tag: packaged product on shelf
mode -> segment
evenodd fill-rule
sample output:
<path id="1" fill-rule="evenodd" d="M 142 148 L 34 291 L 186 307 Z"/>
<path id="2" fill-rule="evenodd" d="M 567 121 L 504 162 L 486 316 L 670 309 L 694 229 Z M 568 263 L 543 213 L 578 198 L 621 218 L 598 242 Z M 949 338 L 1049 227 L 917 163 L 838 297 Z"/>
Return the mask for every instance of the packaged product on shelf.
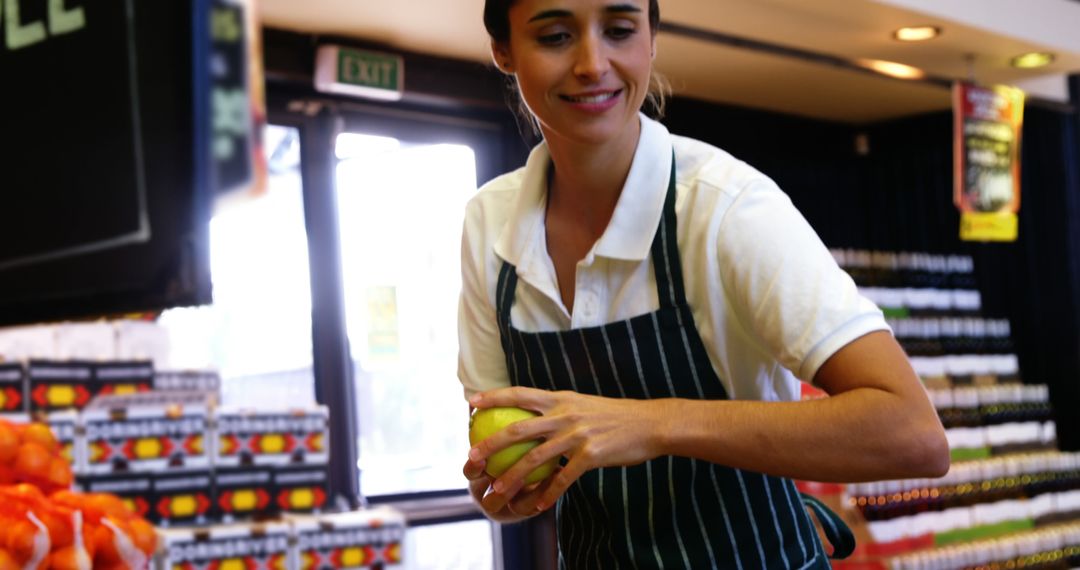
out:
<path id="1" fill-rule="evenodd" d="M 215 401 L 220 401 L 221 383 L 220 376 L 216 371 L 208 370 L 180 370 L 154 370 L 153 389 L 157 391 L 180 391 L 209 393 L 215 395 Z"/>
<path id="2" fill-rule="evenodd" d="M 272 410 L 262 409 L 253 410 L 234 407 L 218 407 L 215 412 L 216 433 L 214 455 L 214 464 L 220 466 L 261 465 L 296 465 L 300 464 L 317 465 L 326 464 L 329 459 L 328 409 L 324 406 L 314 406 L 309 408 Z"/>
<path id="3" fill-rule="evenodd" d="M 325 570 L 341 568 L 395 568 L 402 564 L 402 544 L 405 534 L 405 520 L 403 514 L 388 508 L 379 508 L 315 516 L 291 515 L 288 520 L 292 523 L 296 543 L 291 568 L 310 570 Z"/>
<path id="4" fill-rule="evenodd" d="M 275 467 L 273 471 L 273 507 L 279 511 L 316 513 L 322 511 L 326 506 L 328 499 L 328 466 L 303 466 L 301 467 Z"/>
<path id="5" fill-rule="evenodd" d="M 111 361 L 97 363 L 94 368 L 95 384 L 95 396 L 101 394 L 126 394 L 150 391 L 153 387 L 154 371 L 152 361 Z"/>
<path id="6" fill-rule="evenodd" d="M 27 371 L 31 410 L 35 412 L 49 412 L 74 408 L 81 409 L 89 403 L 93 395 L 93 362 L 30 360 Z"/>
<path id="7" fill-rule="evenodd" d="M 165 569 L 208 570 L 234 568 L 257 569 L 294 569 L 298 567 L 288 565 L 290 534 L 290 526 L 286 523 L 267 523 L 255 525 L 222 525 L 198 529 L 165 529 L 161 531 L 162 547 L 157 558 L 156 567 Z"/>
<path id="8" fill-rule="evenodd" d="M 125 395 L 107 395 L 99 397 L 82 413 L 86 436 L 79 443 L 85 447 L 83 454 L 88 475 L 129 471 L 146 471 L 161 472 L 167 469 L 196 470 L 208 470 L 211 463 L 206 443 L 210 440 L 210 405 L 206 394 L 187 392 L 145 392 Z"/>
<path id="9" fill-rule="evenodd" d="M 152 499 L 149 519 L 162 526 L 169 526 L 177 524 L 203 524 L 210 520 L 214 499 L 213 495 L 212 476 L 210 470 L 192 471 L 179 471 L 166 470 L 152 474 Z"/>
<path id="10" fill-rule="evenodd" d="M 249 518 L 257 518 L 271 514 L 274 510 L 273 497 L 273 481 L 271 468 L 262 467 L 248 467 L 232 468 L 214 467 L 214 493 L 216 498 L 212 518 L 225 522 Z"/>
<path id="11" fill-rule="evenodd" d="M 26 385 L 23 366 L 18 363 L 8 363 L 0 362 L 0 414 L 7 414 L 24 412 L 28 410 L 27 402 Z"/>

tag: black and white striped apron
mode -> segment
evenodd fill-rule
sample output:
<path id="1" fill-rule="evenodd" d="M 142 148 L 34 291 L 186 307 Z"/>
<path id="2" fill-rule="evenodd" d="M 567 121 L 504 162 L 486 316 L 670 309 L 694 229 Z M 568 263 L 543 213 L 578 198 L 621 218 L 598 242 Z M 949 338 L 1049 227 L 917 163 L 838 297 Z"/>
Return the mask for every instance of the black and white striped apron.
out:
<path id="1" fill-rule="evenodd" d="M 636 466 L 593 469 L 582 476 L 557 502 L 556 513 L 560 568 L 583 569 L 622 568 L 729 568 L 741 570 L 784 568 L 829 568 L 827 556 L 792 481 L 685 457 L 663 456 Z M 651 253 L 660 303 L 658 311 L 602 326 L 558 332 L 528 333 L 515 329 L 509 321 L 517 282 L 516 268 L 504 262 L 497 285 L 497 316 L 511 384 L 610 397 L 643 399 L 654 398 L 724 399 L 728 397 L 708 358 L 685 298 L 680 258 L 676 241 L 674 160 L 662 218 L 653 241 Z M 811 503 L 841 558 L 855 546 L 850 533 L 834 538 L 832 525 L 844 525 L 819 503 Z"/>

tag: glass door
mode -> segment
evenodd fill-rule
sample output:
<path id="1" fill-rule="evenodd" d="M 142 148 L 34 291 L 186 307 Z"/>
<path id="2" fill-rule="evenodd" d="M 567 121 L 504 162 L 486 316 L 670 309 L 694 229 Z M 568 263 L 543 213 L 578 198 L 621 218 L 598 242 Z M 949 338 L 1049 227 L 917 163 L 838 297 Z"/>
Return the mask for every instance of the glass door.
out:
<path id="1" fill-rule="evenodd" d="M 373 502 L 388 500 L 414 506 L 418 512 L 437 512 L 436 523 L 413 527 L 406 541 L 405 559 L 416 569 L 494 568 L 498 529 L 478 512 L 466 493 L 466 482 L 461 473 L 469 446 L 467 435 L 468 406 L 457 378 L 457 310 L 460 287 L 460 239 L 466 204 L 499 158 L 499 128 L 477 123 L 360 112 L 345 114 L 345 129 L 336 140 L 336 184 L 346 321 L 354 373 L 358 427 L 358 463 L 361 494 Z"/>

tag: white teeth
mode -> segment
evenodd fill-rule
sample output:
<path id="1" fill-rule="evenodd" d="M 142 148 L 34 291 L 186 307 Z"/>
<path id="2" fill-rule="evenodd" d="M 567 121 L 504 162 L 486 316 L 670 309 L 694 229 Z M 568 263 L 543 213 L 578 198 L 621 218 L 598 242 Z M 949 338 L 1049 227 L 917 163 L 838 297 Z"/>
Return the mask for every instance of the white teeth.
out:
<path id="1" fill-rule="evenodd" d="M 591 104 L 601 103 L 615 97 L 616 93 L 612 91 L 612 93 L 590 96 L 582 96 L 578 97 L 568 96 L 565 98 L 573 102 Z"/>

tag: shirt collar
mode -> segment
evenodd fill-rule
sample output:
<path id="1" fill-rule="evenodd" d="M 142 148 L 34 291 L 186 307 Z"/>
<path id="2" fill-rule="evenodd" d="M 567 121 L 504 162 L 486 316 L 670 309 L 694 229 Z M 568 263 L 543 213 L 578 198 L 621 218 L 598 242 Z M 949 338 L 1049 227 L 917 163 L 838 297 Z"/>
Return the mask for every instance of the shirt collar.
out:
<path id="1" fill-rule="evenodd" d="M 594 248 L 596 255 L 625 260 L 643 260 L 647 258 L 662 212 L 672 165 L 672 142 L 666 127 L 640 113 L 641 129 L 639 139 L 628 175 L 610 222 Z M 495 253 L 509 263 L 521 269 L 522 261 L 538 250 L 537 244 L 542 245 L 548 169 L 550 157 L 546 142 L 542 142 L 531 151 L 527 161 L 513 211 L 495 244 Z"/>

